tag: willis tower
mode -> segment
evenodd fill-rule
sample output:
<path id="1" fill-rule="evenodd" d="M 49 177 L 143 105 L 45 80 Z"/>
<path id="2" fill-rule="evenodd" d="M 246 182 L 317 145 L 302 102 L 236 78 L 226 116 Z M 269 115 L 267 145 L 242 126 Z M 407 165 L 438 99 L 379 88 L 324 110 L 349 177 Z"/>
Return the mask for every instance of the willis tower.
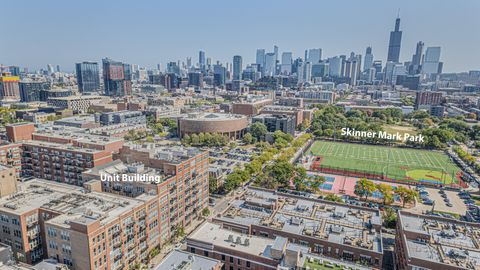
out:
<path id="1" fill-rule="evenodd" d="M 390 32 L 390 36 L 388 52 L 387 62 L 389 61 L 397 63 L 399 62 L 400 49 L 401 45 L 402 31 L 399 30 L 400 26 L 400 18 L 397 17 L 395 24 L 395 30 Z"/>

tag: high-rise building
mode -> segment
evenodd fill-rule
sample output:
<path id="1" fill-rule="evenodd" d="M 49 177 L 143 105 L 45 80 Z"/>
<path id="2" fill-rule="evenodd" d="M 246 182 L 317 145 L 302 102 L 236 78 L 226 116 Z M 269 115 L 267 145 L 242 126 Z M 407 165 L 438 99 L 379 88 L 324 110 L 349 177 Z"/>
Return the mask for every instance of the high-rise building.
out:
<path id="1" fill-rule="evenodd" d="M 204 71 L 206 66 L 205 57 L 205 52 L 203 51 L 199 51 L 199 66 L 202 71 Z"/>
<path id="2" fill-rule="evenodd" d="M 282 55 L 281 70 L 281 74 L 288 75 L 292 73 L 292 53 L 290 52 L 283 52 Z"/>
<path id="3" fill-rule="evenodd" d="M 414 55 L 412 56 L 412 60 L 409 69 L 409 73 L 413 75 L 418 74 L 421 72 L 421 66 L 423 55 L 423 51 L 424 43 L 421 41 L 419 41 L 416 46 L 416 50 Z"/>
<path id="4" fill-rule="evenodd" d="M 203 86 L 203 74 L 200 72 L 189 72 L 188 75 L 188 85 L 190 86 L 194 86 L 202 88 Z"/>
<path id="5" fill-rule="evenodd" d="M 366 48 L 366 53 L 364 58 L 364 62 L 363 71 L 368 71 L 373 65 L 373 59 L 374 57 L 372 53 L 372 49 L 370 46 Z"/>
<path id="6" fill-rule="evenodd" d="M 104 82 L 105 94 L 109 96 L 115 96 L 120 97 L 124 96 L 131 95 L 132 91 L 131 74 L 131 70 L 130 65 L 120 62 L 114 61 L 108 58 L 102 59 L 103 67 L 103 76 Z"/>
<path id="7" fill-rule="evenodd" d="M 42 93 L 43 92 L 45 92 L 50 89 L 50 83 L 46 81 L 45 81 L 24 80 L 19 82 L 20 97 L 21 101 L 22 102 L 26 102 L 41 101 Z"/>
<path id="8" fill-rule="evenodd" d="M 361 55 L 356 55 L 352 52 L 349 59 L 345 62 L 345 77 L 350 78 L 350 85 L 355 85 L 357 84 L 357 80 L 360 74 L 361 59 Z"/>
<path id="9" fill-rule="evenodd" d="M 53 67 L 53 65 L 49 64 L 47 66 L 48 74 L 53 74 L 55 71 Z"/>
<path id="10" fill-rule="evenodd" d="M 427 76 L 439 74 L 441 73 L 441 65 L 442 67 L 440 60 L 441 47 L 428 47 L 426 50 L 424 60 L 422 64 L 422 73 L 427 75 Z"/>
<path id="11" fill-rule="evenodd" d="M 275 61 L 278 61 L 278 46 L 274 45 L 274 51 L 275 57 Z"/>
<path id="12" fill-rule="evenodd" d="M 397 18 L 395 24 L 395 30 L 390 32 L 390 36 L 389 43 L 387 61 L 398 63 L 400 54 L 401 45 L 402 31 L 400 31 L 400 18 Z"/>
<path id="13" fill-rule="evenodd" d="M 80 63 L 76 63 L 76 72 L 78 87 L 80 92 L 83 93 L 92 92 L 96 92 L 100 90 L 100 79 L 98 63 L 94 62 L 84 62 Z"/>
<path id="14" fill-rule="evenodd" d="M 417 92 L 416 96 L 415 105 L 416 110 L 425 106 L 433 106 L 440 105 L 443 101 L 443 95 L 441 92 L 427 91 L 420 91 L 422 92 Z"/>
<path id="15" fill-rule="evenodd" d="M 226 68 L 220 64 L 217 64 L 213 66 L 214 78 L 214 85 L 216 86 L 220 86 L 225 84 L 226 76 Z"/>
<path id="16" fill-rule="evenodd" d="M 233 80 L 241 80 L 242 68 L 242 57 L 239 55 L 235 55 L 233 58 Z"/>
<path id="17" fill-rule="evenodd" d="M 311 74 L 312 78 L 321 78 L 326 77 L 329 73 L 329 63 L 325 62 L 321 62 L 321 63 L 312 64 L 312 70 Z"/>
<path id="18" fill-rule="evenodd" d="M 329 76 L 334 77 L 339 77 L 341 76 L 342 58 L 338 57 L 340 56 L 336 56 L 328 59 L 329 67 Z"/>
<path id="19" fill-rule="evenodd" d="M 19 101 L 20 99 L 19 82 L 20 78 L 17 76 L 12 76 L 10 72 L 5 72 L 1 74 L 0 75 L 0 100 L 12 100 Z"/>
<path id="20" fill-rule="evenodd" d="M 302 62 L 298 68 L 297 73 L 298 82 L 301 83 L 307 83 L 311 81 L 312 75 L 312 64 L 309 62 Z"/>
<path id="21" fill-rule="evenodd" d="M 260 70 L 264 70 L 263 69 L 265 65 L 265 49 L 257 49 L 256 54 L 256 63 L 260 68 Z"/>
<path id="22" fill-rule="evenodd" d="M 275 53 L 267 53 L 265 56 L 265 60 L 264 75 L 267 76 L 271 76 L 275 75 L 276 66 Z"/>
<path id="23" fill-rule="evenodd" d="M 321 60 L 322 52 L 323 51 L 319 48 L 315 49 L 309 49 L 308 53 L 308 57 L 306 61 L 312 63 L 312 64 L 316 64 L 320 62 Z"/>
<path id="24" fill-rule="evenodd" d="M 20 76 L 20 67 L 16 66 L 10 66 L 8 69 L 12 76 Z"/>

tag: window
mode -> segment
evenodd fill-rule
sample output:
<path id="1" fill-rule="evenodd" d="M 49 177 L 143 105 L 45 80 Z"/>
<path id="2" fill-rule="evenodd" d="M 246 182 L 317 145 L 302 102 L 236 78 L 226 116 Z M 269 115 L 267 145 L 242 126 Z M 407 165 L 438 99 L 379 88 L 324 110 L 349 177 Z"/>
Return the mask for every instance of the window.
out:
<path id="1" fill-rule="evenodd" d="M 204 256 L 208 257 L 209 255 L 208 251 L 204 251 Z"/>
<path id="2" fill-rule="evenodd" d="M 237 264 L 240 265 L 241 265 L 241 260 L 239 259 L 237 259 Z"/>
<path id="3" fill-rule="evenodd" d="M 221 258 L 222 261 L 225 261 L 225 255 L 222 255 Z"/>
<path id="4" fill-rule="evenodd" d="M 247 261 L 246 264 L 247 268 L 250 268 L 250 261 Z"/>
<path id="5" fill-rule="evenodd" d="M 230 257 L 230 263 L 233 263 L 234 261 L 233 257 Z"/>

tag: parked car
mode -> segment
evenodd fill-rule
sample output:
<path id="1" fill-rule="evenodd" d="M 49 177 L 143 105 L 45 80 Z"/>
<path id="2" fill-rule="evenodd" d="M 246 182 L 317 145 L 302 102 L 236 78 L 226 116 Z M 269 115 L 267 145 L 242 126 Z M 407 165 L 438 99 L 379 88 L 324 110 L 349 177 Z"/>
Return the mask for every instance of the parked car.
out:
<path id="1" fill-rule="evenodd" d="M 433 205 L 434 203 L 434 201 L 430 199 L 427 199 L 423 201 L 424 204 L 429 205 Z"/>

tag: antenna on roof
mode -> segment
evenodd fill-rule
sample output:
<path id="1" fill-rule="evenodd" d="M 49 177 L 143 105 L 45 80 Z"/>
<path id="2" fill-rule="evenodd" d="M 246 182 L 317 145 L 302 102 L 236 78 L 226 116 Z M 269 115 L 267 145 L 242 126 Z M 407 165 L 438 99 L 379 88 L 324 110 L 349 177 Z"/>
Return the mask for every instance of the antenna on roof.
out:
<path id="1" fill-rule="evenodd" d="M 400 8 L 398 8 L 397 14 L 397 18 L 399 18 Z"/>

